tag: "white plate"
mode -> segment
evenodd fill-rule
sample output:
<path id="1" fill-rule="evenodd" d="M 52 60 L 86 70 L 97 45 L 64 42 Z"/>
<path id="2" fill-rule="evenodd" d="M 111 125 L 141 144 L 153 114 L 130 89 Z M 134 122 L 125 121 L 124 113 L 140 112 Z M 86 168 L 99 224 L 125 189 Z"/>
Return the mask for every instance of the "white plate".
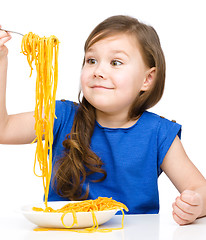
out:
<path id="1" fill-rule="evenodd" d="M 64 227 L 61 220 L 62 213 L 39 212 L 33 211 L 32 208 L 35 207 L 45 208 L 44 203 L 39 203 L 41 204 L 33 204 L 27 205 L 21 208 L 21 211 L 26 218 L 31 222 L 40 227 L 49 228 L 64 228 Z M 78 225 L 79 226 L 75 225 L 71 228 L 82 228 L 91 227 L 93 226 L 93 222 L 92 213 L 90 212 L 76 212 Z M 100 225 L 106 222 L 112 218 L 116 213 L 119 210 L 106 210 L 104 211 L 97 211 L 96 210 L 95 215 L 97 219 L 98 225 Z M 48 206 L 53 208 L 54 209 L 58 209 L 62 207 L 68 203 L 69 202 L 62 201 L 59 201 L 55 202 L 48 202 Z M 73 223 L 73 217 L 72 213 L 69 213 L 65 215 L 64 220 L 64 224 L 67 226 L 71 226 Z"/>

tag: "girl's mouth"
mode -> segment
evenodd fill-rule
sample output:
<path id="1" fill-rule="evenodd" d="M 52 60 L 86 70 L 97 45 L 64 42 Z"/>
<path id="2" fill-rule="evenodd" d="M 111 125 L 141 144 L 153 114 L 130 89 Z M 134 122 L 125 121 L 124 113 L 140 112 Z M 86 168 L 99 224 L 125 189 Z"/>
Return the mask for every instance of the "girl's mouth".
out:
<path id="1" fill-rule="evenodd" d="M 103 89 L 112 90 L 113 88 L 108 87 L 104 86 L 100 86 L 96 85 L 91 88 L 96 89 Z"/>

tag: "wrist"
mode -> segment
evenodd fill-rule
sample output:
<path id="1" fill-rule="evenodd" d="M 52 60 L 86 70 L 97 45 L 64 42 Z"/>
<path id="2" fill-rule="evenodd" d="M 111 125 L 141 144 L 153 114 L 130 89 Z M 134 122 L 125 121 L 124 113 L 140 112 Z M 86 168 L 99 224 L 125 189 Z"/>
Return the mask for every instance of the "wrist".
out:
<path id="1" fill-rule="evenodd" d="M 204 217 L 206 216 L 206 187 L 204 186 L 202 187 L 201 187 L 195 190 L 195 191 L 199 196 L 200 200 L 200 204 L 201 210 L 200 208 L 200 213 L 197 218 Z"/>
<path id="2" fill-rule="evenodd" d="M 1 74 L 0 72 L 1 75 L 3 70 L 3 72 L 7 71 L 8 63 L 8 58 L 6 54 L 5 56 L 1 57 L 0 58 L 0 70 Z"/>
<path id="3" fill-rule="evenodd" d="M 6 54 L 1 54 L 0 52 L 0 62 L 7 62 L 8 60 L 8 55 Z"/>
<path id="4" fill-rule="evenodd" d="M 8 50 L 6 46 L 2 46 L 4 47 L 0 47 L 0 62 L 5 61 L 7 61 L 8 57 Z"/>

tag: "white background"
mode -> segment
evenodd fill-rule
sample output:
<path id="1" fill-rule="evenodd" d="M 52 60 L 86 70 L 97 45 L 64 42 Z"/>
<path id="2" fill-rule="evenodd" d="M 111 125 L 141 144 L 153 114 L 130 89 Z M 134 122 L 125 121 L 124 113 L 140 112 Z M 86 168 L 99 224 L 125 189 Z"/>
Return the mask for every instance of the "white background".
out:
<path id="1" fill-rule="evenodd" d="M 182 141 L 188 155 L 206 178 L 205 139 L 206 132 L 205 119 L 205 105 L 206 99 L 205 88 L 206 76 L 205 72 L 206 68 L 206 20 L 204 0 L 175 0 L 171 1 L 163 0 L 126 0 L 118 0 L 114 1 L 108 0 L 77 0 L 73 1 L 53 0 L 37 0 L 33 1 L 25 0 L 6 0 L 1 2 L 0 9 L 0 23 L 4 29 L 18 31 L 25 34 L 31 31 L 41 36 L 56 35 L 60 41 L 59 70 L 59 81 L 57 93 L 57 99 L 65 98 L 76 101 L 79 88 L 79 80 L 83 55 L 84 42 L 91 31 L 99 22 L 112 15 L 121 14 L 131 15 L 148 24 L 152 25 L 158 32 L 165 55 L 167 66 L 167 72 L 165 92 L 161 101 L 151 111 L 170 119 L 174 119 L 183 126 L 182 131 Z M 42 201 L 43 189 L 41 180 L 33 174 L 34 155 L 36 145 L 28 145 L 19 146 L 5 145 L 0 145 L 0 208 L 3 212 L 12 211 L 25 204 Z M 25 57 L 21 52 L 21 36 L 12 34 L 13 38 L 7 45 L 9 49 L 9 61 L 7 91 L 7 107 L 9 114 L 34 110 L 35 96 L 35 74 L 29 79 L 30 70 Z M 159 180 L 161 212 L 170 212 L 172 203 L 178 193 L 166 176 L 162 174 Z"/>

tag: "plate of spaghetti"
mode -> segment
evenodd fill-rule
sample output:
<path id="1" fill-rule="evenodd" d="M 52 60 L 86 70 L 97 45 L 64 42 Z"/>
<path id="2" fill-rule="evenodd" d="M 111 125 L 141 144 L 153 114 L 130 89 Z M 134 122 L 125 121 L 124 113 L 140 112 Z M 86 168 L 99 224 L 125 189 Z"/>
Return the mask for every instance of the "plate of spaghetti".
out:
<path id="1" fill-rule="evenodd" d="M 36 148 L 34 164 L 34 174 L 37 176 L 42 178 L 45 199 L 44 203 L 24 206 L 21 210 L 25 217 L 31 222 L 40 227 L 35 229 L 36 231 L 53 230 L 68 230 L 86 232 L 97 232 L 95 231 L 105 232 L 115 230 L 113 229 L 98 229 L 98 226 L 108 221 L 120 210 L 123 214 L 121 227 L 116 229 L 123 229 L 124 211 L 128 211 L 128 208 L 122 203 L 106 197 L 100 197 L 94 200 L 90 200 L 70 202 L 48 202 L 48 197 L 52 168 L 52 157 L 53 131 L 54 119 L 58 117 L 55 114 L 55 102 L 58 79 L 58 64 L 59 42 L 58 38 L 52 34 L 50 37 L 41 37 L 31 32 L 23 36 L 21 46 L 22 52 L 26 57 L 31 70 L 30 77 L 34 68 L 36 71 L 36 85 L 35 110 L 34 112 L 36 137 L 32 143 L 37 143 Z M 40 174 L 37 174 L 36 169 L 38 165 Z M 78 228 L 82 230 L 74 230 Z"/>
<path id="2" fill-rule="evenodd" d="M 115 229 L 98 229 L 98 226 L 105 223 L 111 219 L 115 215 L 117 211 L 122 211 L 123 216 L 122 219 L 122 225 L 120 228 L 116 228 L 115 230 L 123 228 L 124 210 L 128 212 L 128 209 L 123 203 L 115 201 L 112 198 L 100 197 L 94 200 L 77 201 L 65 202 L 67 201 L 48 202 L 49 207 L 48 205 L 45 209 L 45 203 L 36 204 L 34 208 L 34 204 L 25 206 L 21 209 L 23 214 L 29 221 L 40 227 L 35 229 L 36 231 L 53 230 L 67 230 L 72 229 L 74 232 L 76 228 L 81 229 L 80 231 L 88 232 L 101 231 L 109 231 Z"/>

